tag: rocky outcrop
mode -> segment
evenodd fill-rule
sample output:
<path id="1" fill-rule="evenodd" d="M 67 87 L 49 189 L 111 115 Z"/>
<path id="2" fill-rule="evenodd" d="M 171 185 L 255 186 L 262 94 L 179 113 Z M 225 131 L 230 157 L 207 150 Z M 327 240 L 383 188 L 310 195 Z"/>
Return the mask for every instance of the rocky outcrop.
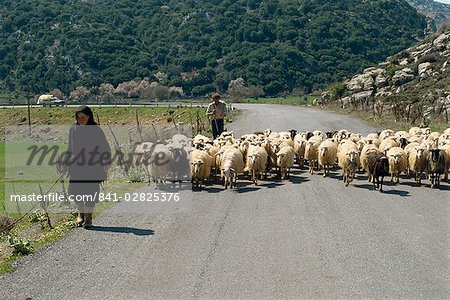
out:
<path id="1" fill-rule="evenodd" d="M 376 115 L 392 109 L 397 114 L 401 114 L 401 110 L 409 112 L 404 115 L 410 116 L 410 111 L 414 110 L 423 117 L 424 111 L 434 111 L 427 115 L 436 117 L 444 115 L 450 116 L 450 70 L 449 66 L 450 56 L 450 29 L 425 39 L 425 41 L 398 54 L 390 57 L 385 61 L 373 67 L 365 69 L 362 73 L 354 76 L 349 80 L 342 83 L 346 91 L 338 101 L 343 108 L 372 109 Z M 326 103 L 330 101 L 328 96 L 322 103 Z M 402 103 L 394 103 L 398 100 Z"/>
<path id="2" fill-rule="evenodd" d="M 450 5 L 435 1 L 431 0 L 406 0 L 409 4 L 415 8 L 419 12 L 423 14 L 433 21 L 433 22 L 437 28 L 440 28 L 443 24 L 450 23 Z"/>

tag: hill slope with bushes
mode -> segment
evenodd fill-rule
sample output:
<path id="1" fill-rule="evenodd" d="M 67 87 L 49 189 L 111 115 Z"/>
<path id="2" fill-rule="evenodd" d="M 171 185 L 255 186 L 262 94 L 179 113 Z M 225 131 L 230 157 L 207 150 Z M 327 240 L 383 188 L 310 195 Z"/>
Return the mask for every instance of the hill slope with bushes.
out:
<path id="1" fill-rule="evenodd" d="M 375 66 L 366 69 L 361 73 L 346 81 L 338 84 L 332 85 L 328 92 L 322 94 L 322 101 L 327 102 L 331 100 L 343 108 L 355 109 L 359 111 L 364 110 L 372 113 L 376 117 L 381 117 L 390 114 L 394 116 L 396 121 L 405 121 L 411 124 L 437 122 L 450 123 L 450 29 L 443 29 L 442 31 L 430 36 L 425 40 L 397 54 L 390 57 L 385 61 Z"/>
<path id="2" fill-rule="evenodd" d="M 78 86 L 92 88 L 106 82 L 115 86 L 122 82 L 147 78 L 168 86 L 182 87 L 186 96 L 201 96 L 214 90 L 225 91 L 231 80 L 241 77 L 248 86 L 263 87 L 267 96 L 297 89 L 309 92 L 356 73 L 388 56 L 407 48 L 423 36 L 427 20 L 403 0 L 347 0 L 343 1 L 283 0 L 206 0 L 167 1 L 157 0 L 40 0 L 0 0 L 0 91 L 18 91 L 39 94 L 58 88 L 67 95 Z"/>

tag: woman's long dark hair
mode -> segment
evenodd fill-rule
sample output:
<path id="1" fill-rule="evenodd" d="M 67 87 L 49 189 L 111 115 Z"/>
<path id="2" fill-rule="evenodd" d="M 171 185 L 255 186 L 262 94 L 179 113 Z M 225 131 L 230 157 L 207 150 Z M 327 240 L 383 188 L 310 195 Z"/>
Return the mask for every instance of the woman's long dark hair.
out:
<path id="1" fill-rule="evenodd" d="M 95 122 L 93 113 L 91 109 L 91 108 L 85 105 L 81 105 L 76 109 L 75 116 L 75 120 L 76 118 L 77 120 L 77 115 L 79 112 L 83 113 L 89 117 L 86 125 L 99 125 Z M 78 121 L 76 120 L 76 124 L 79 125 Z"/>

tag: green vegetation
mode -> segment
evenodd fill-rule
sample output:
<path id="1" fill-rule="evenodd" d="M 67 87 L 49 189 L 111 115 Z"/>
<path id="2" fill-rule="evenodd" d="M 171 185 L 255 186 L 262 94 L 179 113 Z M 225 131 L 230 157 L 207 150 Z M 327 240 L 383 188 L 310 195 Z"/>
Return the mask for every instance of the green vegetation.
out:
<path id="1" fill-rule="evenodd" d="M 225 92 L 231 80 L 242 77 L 248 86 L 264 88 L 265 96 L 277 95 L 298 88 L 308 93 L 339 81 L 412 45 L 424 32 L 426 20 L 404 1 L 390 0 L 361 1 L 357 0 L 336 1 L 290 0 L 238 0 L 234 1 L 204 0 L 194 1 L 124 0 L 68 1 L 1 0 L 0 5 L 0 88 L 4 99 L 11 92 L 40 94 L 59 88 L 66 96 L 80 86 L 87 87 L 91 95 L 99 94 L 101 83 L 109 83 L 115 86 L 123 82 L 148 78 L 152 81 L 157 81 L 166 87 L 175 86 L 183 88 L 184 96 L 202 96 L 216 90 Z M 86 90 L 78 88 L 78 95 L 85 95 Z"/>
<path id="2" fill-rule="evenodd" d="M 266 104 L 274 104 L 297 105 L 308 105 L 312 104 L 313 100 L 317 98 L 316 96 L 309 96 L 303 95 L 301 96 L 294 96 L 278 97 L 256 98 L 247 98 L 239 99 L 239 103 L 245 103 Z"/>

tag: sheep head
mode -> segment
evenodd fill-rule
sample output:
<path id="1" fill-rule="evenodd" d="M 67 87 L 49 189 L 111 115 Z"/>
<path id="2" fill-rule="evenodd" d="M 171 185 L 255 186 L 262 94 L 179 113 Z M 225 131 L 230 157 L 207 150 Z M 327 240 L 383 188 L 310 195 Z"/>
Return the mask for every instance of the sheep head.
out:
<path id="1" fill-rule="evenodd" d="M 196 160 L 192 162 L 191 163 L 192 167 L 193 165 L 193 175 L 197 176 L 198 175 L 199 175 L 202 169 L 202 167 L 204 163 L 203 161 L 198 159 L 199 160 Z"/>

